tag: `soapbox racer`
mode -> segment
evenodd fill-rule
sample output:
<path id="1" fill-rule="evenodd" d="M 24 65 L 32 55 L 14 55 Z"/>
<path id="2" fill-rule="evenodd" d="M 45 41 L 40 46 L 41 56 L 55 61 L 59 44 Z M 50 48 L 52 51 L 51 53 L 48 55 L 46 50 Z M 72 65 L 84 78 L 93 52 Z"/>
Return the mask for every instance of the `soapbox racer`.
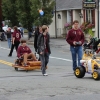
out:
<path id="1" fill-rule="evenodd" d="M 93 57 L 96 59 L 91 58 L 93 59 L 82 60 L 80 61 L 82 65 L 78 67 L 77 66 L 74 73 L 77 78 L 83 78 L 85 75 L 85 73 L 91 74 L 94 80 L 99 80 L 100 78 L 100 58 Z"/>
<path id="2" fill-rule="evenodd" d="M 94 50 L 92 49 L 85 49 L 82 59 L 81 61 L 80 59 L 81 66 L 77 67 L 76 68 L 74 73 L 77 78 L 83 78 L 85 75 L 85 73 L 91 74 L 93 78 L 93 79 L 98 80 L 100 79 L 100 57 L 98 57 L 94 54 Z"/>
<path id="3" fill-rule="evenodd" d="M 15 70 L 18 71 L 18 69 L 23 69 L 27 71 L 30 70 L 41 69 L 41 61 L 33 61 L 32 59 L 28 59 L 27 62 L 27 66 L 23 66 L 22 61 L 23 63 L 23 58 L 20 58 L 16 59 L 14 64 L 11 66 L 14 67 Z"/>

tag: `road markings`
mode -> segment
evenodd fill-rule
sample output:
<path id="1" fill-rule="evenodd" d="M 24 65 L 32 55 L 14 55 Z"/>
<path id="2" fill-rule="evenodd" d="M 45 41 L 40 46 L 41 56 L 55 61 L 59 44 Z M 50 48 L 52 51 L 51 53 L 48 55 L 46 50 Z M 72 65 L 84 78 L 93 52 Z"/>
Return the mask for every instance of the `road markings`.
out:
<path id="1" fill-rule="evenodd" d="M 72 62 L 72 60 L 63 58 L 56 57 L 50 56 L 50 58 L 60 60 L 71 62 Z M 0 47 L 2 49 L 7 50 L 11 50 L 9 49 L 4 47 Z M 16 51 L 15 49 L 14 51 Z"/>
<path id="2" fill-rule="evenodd" d="M 13 63 L 2 60 L 0 60 L 0 63 L 7 65 L 12 66 Z"/>
<path id="3" fill-rule="evenodd" d="M 68 59 L 61 58 L 55 57 L 50 56 L 50 58 L 61 60 L 72 62 L 72 60 Z"/>

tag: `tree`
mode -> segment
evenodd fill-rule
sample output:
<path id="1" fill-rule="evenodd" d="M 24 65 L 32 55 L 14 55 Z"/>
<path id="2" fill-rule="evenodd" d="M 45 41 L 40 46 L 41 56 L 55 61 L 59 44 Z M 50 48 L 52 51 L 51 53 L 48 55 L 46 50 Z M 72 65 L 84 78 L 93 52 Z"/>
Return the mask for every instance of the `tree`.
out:
<path id="1" fill-rule="evenodd" d="M 2 11 L 4 18 L 4 20 L 9 20 L 10 22 L 10 26 L 11 26 L 19 25 L 17 14 L 16 1 L 17 0 L 2 0 Z"/>
<path id="2" fill-rule="evenodd" d="M 53 16 L 52 11 L 54 10 L 54 6 L 55 4 L 54 0 L 3 0 L 2 5 L 3 17 L 4 15 L 5 20 L 9 20 L 10 21 L 12 26 L 17 25 L 19 25 L 20 22 L 22 26 L 26 28 L 30 28 L 34 25 L 33 24 L 37 26 L 38 25 L 44 25 L 42 24 L 50 25 L 52 22 L 52 18 Z M 44 15 L 42 17 L 39 13 L 40 8 L 41 9 L 44 11 Z"/>
<path id="3" fill-rule="evenodd" d="M 53 0 L 31 0 L 32 2 L 32 8 L 31 6 L 32 11 L 33 12 L 31 12 L 34 17 L 35 21 L 34 19 L 34 24 L 37 25 L 44 25 L 42 24 L 50 25 L 52 23 L 53 13 L 52 12 L 54 11 L 55 1 Z M 39 10 L 43 10 L 44 14 L 42 17 L 39 13 Z"/>
<path id="4" fill-rule="evenodd" d="M 2 7 L 1 9 L 2 0 L 0 0 L 0 32 L 2 29 Z"/>
<path id="5" fill-rule="evenodd" d="M 31 7 L 32 5 L 31 0 L 17 0 L 17 1 L 16 5 L 18 10 L 17 11 L 18 16 L 16 17 L 18 17 L 18 21 L 22 24 L 22 26 L 29 29 L 30 28 L 32 28 L 33 22 L 34 22 L 33 17 L 31 14 L 32 10 L 31 12 Z"/>

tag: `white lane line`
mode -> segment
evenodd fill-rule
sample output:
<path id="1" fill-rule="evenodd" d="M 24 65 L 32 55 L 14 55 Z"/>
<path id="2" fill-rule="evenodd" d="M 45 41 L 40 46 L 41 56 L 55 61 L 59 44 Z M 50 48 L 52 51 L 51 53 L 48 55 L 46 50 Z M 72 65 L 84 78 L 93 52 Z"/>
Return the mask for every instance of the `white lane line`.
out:
<path id="1" fill-rule="evenodd" d="M 50 58 L 61 60 L 72 62 L 72 60 L 68 59 L 61 58 L 55 57 L 50 56 Z"/>
<path id="2" fill-rule="evenodd" d="M 2 47 L 0 47 L 2 49 L 6 50 L 10 50 L 10 49 Z"/>
<path id="3" fill-rule="evenodd" d="M 50 58 L 60 60 L 72 62 L 72 60 L 63 58 L 61 58 L 50 56 Z M 2 49 L 7 50 L 11 50 L 9 49 L 4 47 L 0 47 Z M 14 49 L 14 51 L 15 51 L 15 50 Z"/>

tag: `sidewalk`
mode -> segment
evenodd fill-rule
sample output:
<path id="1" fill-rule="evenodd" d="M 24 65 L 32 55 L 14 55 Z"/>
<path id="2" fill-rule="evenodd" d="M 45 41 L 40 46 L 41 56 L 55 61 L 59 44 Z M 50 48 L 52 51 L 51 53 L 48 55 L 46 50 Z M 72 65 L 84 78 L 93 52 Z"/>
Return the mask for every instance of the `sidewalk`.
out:
<path id="1" fill-rule="evenodd" d="M 63 48 L 61 47 L 68 48 L 69 48 L 69 44 L 65 41 L 67 40 L 63 38 L 56 38 L 58 39 L 52 38 L 50 40 L 50 44 L 51 46 L 57 48 L 55 47 L 59 48 Z M 32 37 L 29 41 L 28 39 L 28 35 L 24 35 L 24 38 L 29 42 L 26 42 L 30 45 L 34 45 L 34 37 Z"/>

